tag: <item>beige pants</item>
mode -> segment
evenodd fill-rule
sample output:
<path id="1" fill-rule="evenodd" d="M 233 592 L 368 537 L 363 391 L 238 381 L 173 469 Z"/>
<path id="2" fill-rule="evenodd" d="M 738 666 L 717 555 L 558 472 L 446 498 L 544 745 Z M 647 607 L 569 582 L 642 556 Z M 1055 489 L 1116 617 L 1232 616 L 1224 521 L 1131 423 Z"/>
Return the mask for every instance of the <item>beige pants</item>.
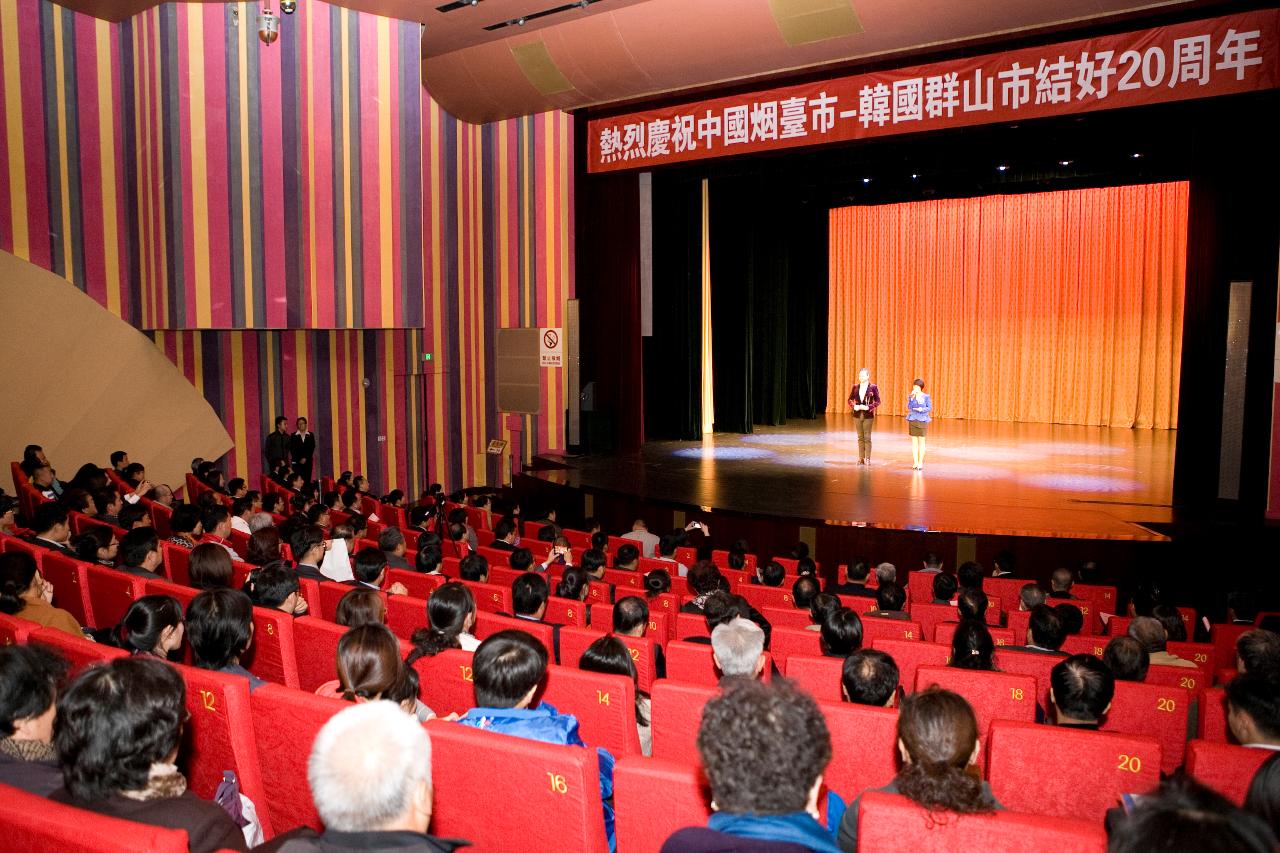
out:
<path id="1" fill-rule="evenodd" d="M 869 460 L 871 456 L 871 437 L 874 418 L 856 418 L 858 436 L 859 452 L 860 459 Z"/>

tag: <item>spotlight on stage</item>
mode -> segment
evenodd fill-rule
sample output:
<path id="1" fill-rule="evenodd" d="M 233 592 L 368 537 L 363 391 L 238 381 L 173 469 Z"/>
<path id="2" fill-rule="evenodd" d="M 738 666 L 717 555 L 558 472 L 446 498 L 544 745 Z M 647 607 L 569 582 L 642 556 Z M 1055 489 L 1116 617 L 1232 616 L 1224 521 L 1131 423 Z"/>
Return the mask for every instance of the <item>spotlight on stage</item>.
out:
<path id="1" fill-rule="evenodd" d="M 1072 161 L 1068 159 L 1058 161 L 1060 166 L 1067 166 L 1071 165 Z"/>
<path id="2" fill-rule="evenodd" d="M 1001 164 L 996 167 L 998 171 L 1003 172 L 1007 171 L 1009 167 L 1005 164 Z"/>
<path id="3" fill-rule="evenodd" d="M 862 184 L 868 184 L 872 181 L 870 177 L 866 177 L 862 178 Z"/>

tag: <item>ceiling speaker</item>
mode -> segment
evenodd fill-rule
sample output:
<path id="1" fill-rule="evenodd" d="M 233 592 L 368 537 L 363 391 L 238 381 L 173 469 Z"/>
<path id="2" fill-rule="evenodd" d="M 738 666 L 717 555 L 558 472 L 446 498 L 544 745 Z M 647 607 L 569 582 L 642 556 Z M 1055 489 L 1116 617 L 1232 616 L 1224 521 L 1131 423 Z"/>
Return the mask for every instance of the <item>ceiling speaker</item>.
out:
<path id="1" fill-rule="evenodd" d="M 789 45 L 794 46 L 863 33 L 863 29 L 850 0 L 769 0 L 769 7 L 783 38 Z"/>

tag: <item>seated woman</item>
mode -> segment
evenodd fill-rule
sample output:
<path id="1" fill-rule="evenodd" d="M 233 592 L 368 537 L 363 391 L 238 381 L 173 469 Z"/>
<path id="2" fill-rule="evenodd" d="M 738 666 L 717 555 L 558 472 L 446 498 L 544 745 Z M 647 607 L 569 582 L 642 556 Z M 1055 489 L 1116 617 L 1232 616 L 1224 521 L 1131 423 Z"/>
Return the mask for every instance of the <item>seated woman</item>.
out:
<path id="1" fill-rule="evenodd" d="M 560 598 L 582 601 L 586 599 L 589 593 L 590 577 L 583 569 L 575 567 L 567 567 L 560 581 L 556 586 L 554 594 Z"/>
<path id="2" fill-rule="evenodd" d="M 246 561 L 252 565 L 263 566 L 273 561 L 281 559 L 281 538 L 278 530 L 274 525 L 260 529 L 251 534 L 247 548 Z"/>
<path id="3" fill-rule="evenodd" d="M 645 598 L 653 599 L 662 594 L 671 592 L 671 576 L 665 569 L 654 569 L 646 574 L 644 578 Z"/>
<path id="4" fill-rule="evenodd" d="M 186 830 L 190 853 L 211 853 L 224 849 L 246 851 L 244 834 L 221 805 L 200 799 L 187 790 L 187 781 L 175 766 L 185 718 L 185 684 L 176 669 L 158 660 L 132 656 L 89 668 L 76 679 L 57 703 L 58 724 L 54 742 L 62 764 L 65 787 L 53 793 L 51 799 L 103 815 L 161 827 Z"/>
<path id="5" fill-rule="evenodd" d="M 835 610 L 828 612 L 820 627 L 820 643 L 823 655 L 829 657 L 844 658 L 861 648 L 863 635 L 863 626 L 860 618 L 851 608 L 840 607 Z"/>
<path id="6" fill-rule="evenodd" d="M 167 660 L 170 654 L 181 647 L 184 634 L 183 612 L 180 603 L 174 598 L 164 595 L 148 595 L 134 601 L 120 622 L 111 632 L 111 643 L 135 655 L 145 655 Z"/>
<path id="7" fill-rule="evenodd" d="M 387 608 L 384 597 L 378 590 L 367 588 L 353 588 L 341 598 L 336 609 L 334 621 L 339 625 L 350 628 L 373 624 L 385 626 L 387 615 Z"/>
<path id="8" fill-rule="evenodd" d="M 984 623 L 975 619 L 963 619 L 957 627 L 953 636 L 951 658 L 949 667 L 988 671 L 995 671 L 994 656 L 994 642 L 988 629 Z"/>
<path id="9" fill-rule="evenodd" d="M 418 699 L 419 682 L 417 672 L 400 659 L 399 640 L 382 624 L 367 624 L 350 629 L 339 641 L 336 662 L 338 678 L 322 685 L 314 692 L 318 695 L 340 698 L 350 702 L 363 702 L 381 700 L 393 701 L 423 722 L 434 717 L 434 712 Z"/>
<path id="10" fill-rule="evenodd" d="M 958 695 L 935 686 L 907 696 L 902 702 L 898 720 L 898 747 L 903 763 L 895 779 L 888 785 L 877 790 L 903 795 L 932 812 L 953 812 L 963 814 L 986 813 L 1002 809 L 975 766 L 981 748 L 975 715 L 967 701 Z M 841 821 L 837 838 L 840 848 L 847 853 L 856 853 L 859 803 L 856 799 L 849 807 Z"/>
<path id="11" fill-rule="evenodd" d="M 83 561 L 111 567 L 115 567 L 119 549 L 119 542 L 109 528 L 94 524 L 86 528 L 84 532 L 72 538 L 70 543 L 79 558 Z"/>
<path id="12" fill-rule="evenodd" d="M 68 671 L 68 664 L 60 655 L 46 646 L 33 644 L 0 646 L 0 782 L 40 796 L 48 796 L 63 785 L 57 754 L 52 745 L 56 698 Z"/>
<path id="13" fill-rule="evenodd" d="M 448 582 L 432 592 L 427 605 L 428 627 L 416 630 L 412 637 L 414 648 L 405 661 L 410 665 L 420 658 L 433 656 L 448 649 L 455 648 L 473 652 L 479 645 L 479 641 L 472 633 L 476 619 L 476 606 L 472 592 L 463 584 L 458 582 Z"/>
<path id="14" fill-rule="evenodd" d="M 213 543 L 205 543 L 196 546 L 191 550 L 188 568 L 191 586 L 201 590 L 231 588 L 233 577 L 233 567 L 231 558 L 224 546 Z"/>
<path id="15" fill-rule="evenodd" d="M 0 612 L 65 632 L 83 640 L 85 636 L 75 617 L 65 610 L 52 606 L 55 593 L 53 586 L 43 578 L 33 557 L 25 552 L 16 551 L 0 554 Z"/>
<path id="16" fill-rule="evenodd" d="M 593 642 L 583 653 L 578 664 L 580 670 L 629 676 L 636 686 L 635 714 L 638 734 L 642 752 L 646 756 L 651 755 L 652 747 L 651 710 L 651 700 L 649 695 L 640 691 L 638 684 L 638 673 L 627 647 L 614 636 L 604 636 Z"/>
<path id="17" fill-rule="evenodd" d="M 192 649 L 195 667 L 241 676 L 248 679 L 251 691 L 267 683 L 252 674 L 240 664 L 240 657 L 246 653 L 252 642 L 254 627 L 252 620 L 252 605 L 247 595 L 240 591 L 228 589 L 214 589 L 201 592 L 192 600 L 187 610 L 186 629 L 188 640 Z"/>
<path id="18" fill-rule="evenodd" d="M 308 604 L 301 594 L 299 578 L 295 569 L 285 560 L 273 561 L 250 573 L 245 583 L 243 590 L 249 597 L 254 606 L 277 610 L 295 616 L 305 615 L 308 611 Z"/>

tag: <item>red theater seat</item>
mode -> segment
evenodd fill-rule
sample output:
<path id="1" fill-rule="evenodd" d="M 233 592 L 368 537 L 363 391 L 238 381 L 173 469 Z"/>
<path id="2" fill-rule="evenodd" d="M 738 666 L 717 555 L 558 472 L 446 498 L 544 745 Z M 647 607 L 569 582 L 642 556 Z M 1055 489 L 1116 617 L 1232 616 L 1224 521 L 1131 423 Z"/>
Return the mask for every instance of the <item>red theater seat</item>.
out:
<path id="1" fill-rule="evenodd" d="M 560 663 L 565 666 L 578 667 L 581 656 L 590 645 L 605 635 L 605 632 L 589 628 L 567 626 L 560 629 Z"/>
<path id="2" fill-rule="evenodd" d="M 525 572 L 506 567 L 507 563 L 503 562 L 502 564 L 496 565 L 491 563 L 488 571 L 487 582 L 491 584 L 499 586 L 509 587 Z"/>
<path id="3" fill-rule="evenodd" d="M 837 702 L 843 699 L 841 681 L 844 659 L 803 655 L 793 655 L 788 658 L 784 672 L 787 678 L 793 681 L 816 699 Z"/>
<path id="4" fill-rule="evenodd" d="M 714 564 L 723 569 L 727 569 L 729 566 L 728 558 L 729 552 L 725 550 L 713 550 L 711 556 Z M 758 563 L 758 559 L 756 555 L 752 554 L 744 554 L 744 568 L 749 572 L 755 573 Z"/>
<path id="5" fill-rule="evenodd" d="M 821 638 L 819 632 L 798 628 L 779 627 L 775 625 L 772 631 L 770 646 L 770 652 L 777 661 L 780 669 L 786 673 L 787 659 L 792 655 L 822 656 Z"/>
<path id="6" fill-rule="evenodd" d="M 163 561 L 163 572 L 166 578 L 172 582 L 186 586 L 191 586 L 189 567 L 190 559 L 190 550 L 181 546 L 167 542 L 162 542 Z"/>
<path id="7" fill-rule="evenodd" d="M 307 778 L 307 763 L 314 740 L 320 729 L 332 716 L 349 705 L 341 700 L 323 697 L 277 685 L 267 685 L 250 692 L 250 705 L 253 716 L 253 728 L 262 778 L 266 783 L 263 802 L 256 802 L 259 812 L 265 812 L 271 826 L 279 832 L 303 825 L 321 832 L 324 828 L 314 807 Z"/>
<path id="8" fill-rule="evenodd" d="M 118 624 L 134 600 L 145 594 L 143 578 L 102 566 L 86 565 L 86 584 L 90 602 L 91 626 L 97 628 L 111 628 Z"/>
<path id="9" fill-rule="evenodd" d="M 180 604 L 184 612 L 199 591 L 192 587 L 173 583 L 166 580 L 160 580 L 144 579 L 144 595 L 165 595 L 176 599 Z"/>
<path id="10" fill-rule="evenodd" d="M 1113 639 L 1105 636 L 1085 635 L 1074 635 L 1066 637 L 1060 650 L 1069 655 L 1086 654 L 1101 658 L 1107 644 Z"/>
<path id="11" fill-rule="evenodd" d="M 188 840 L 186 830 L 167 829 L 99 815 L 0 784 L 0 825 L 4 827 L 5 849 L 17 853 L 53 853 L 119 853 L 188 853 Z"/>
<path id="12" fill-rule="evenodd" d="M 808 611 L 792 608 L 788 609 L 775 607 L 758 608 L 760 613 L 765 617 L 774 628 L 795 628 L 802 629 L 813 624 Z"/>
<path id="13" fill-rule="evenodd" d="M 947 604 L 913 603 L 910 609 L 912 620 L 919 622 L 922 630 L 921 639 L 934 637 L 938 626 L 945 623 L 958 621 L 958 612 L 955 606 Z"/>
<path id="14" fill-rule="evenodd" d="M 543 617 L 545 621 L 556 624 L 581 628 L 586 626 L 588 604 L 582 601 L 562 598 L 553 595 L 548 598 L 546 611 Z"/>
<path id="15" fill-rule="evenodd" d="M 447 579 L 444 575 L 436 574 L 428 575 L 413 571 L 401 569 L 388 569 L 386 573 L 385 585 L 388 587 L 397 582 L 402 584 L 406 587 L 408 596 L 421 599 L 428 599 L 433 591 L 443 585 Z"/>
<path id="16" fill-rule="evenodd" d="M 514 611 L 512 603 L 512 592 L 510 587 L 504 587 L 493 584 L 462 581 L 472 592 L 476 602 L 477 610 L 492 613 L 499 613 L 512 614 Z"/>
<path id="17" fill-rule="evenodd" d="M 435 655 L 418 659 L 412 665 L 420 677 L 420 699 L 438 715 L 446 716 L 450 713 L 463 713 L 475 706 L 473 682 L 472 661 L 473 653 L 457 649 L 450 649 Z"/>
<path id="18" fill-rule="evenodd" d="M 556 626 L 544 623 L 525 620 L 478 611 L 476 615 L 474 634 L 478 639 L 483 640 L 494 634 L 507 630 L 518 630 L 526 632 L 540 641 L 552 657 L 551 662 L 556 662 L 554 658 Z"/>
<path id="19" fill-rule="evenodd" d="M 1050 726 L 1001 720 L 992 724 L 988 742 L 987 775 L 995 798 L 1008 810 L 1094 821 L 1100 825 L 1107 810 L 1119 804 L 1122 793 L 1147 793 L 1158 785 L 1161 760 L 1159 741 L 1149 737 L 1058 728 Z M 1051 772 L 1046 772 L 1044 756 L 1063 756 L 1063 760 L 1055 762 Z"/>
<path id="20" fill-rule="evenodd" d="M 628 853 L 658 853 L 669 836 L 679 829 L 691 826 L 704 826 L 711 813 L 709 788 L 703 775 L 695 764 L 629 756 L 618 761 L 614 775 L 614 789 L 617 812 L 615 826 L 618 850 Z"/>
<path id="21" fill-rule="evenodd" d="M 958 622 L 945 622 L 935 626 L 933 633 L 933 642 L 951 646 Z M 988 626 L 988 630 L 996 647 L 1015 645 L 1014 632 L 1009 629 Z"/>
<path id="22" fill-rule="evenodd" d="M 620 598 L 629 595 L 643 596 L 644 588 L 644 579 L 642 574 L 636 571 L 608 569 L 604 571 L 603 582 L 614 585 L 616 589 L 616 596 Z"/>
<path id="23" fill-rule="evenodd" d="M 1035 679 L 1028 676 L 999 672 L 976 671 L 946 667 L 922 667 L 917 670 L 914 684 L 917 692 L 933 685 L 958 693 L 968 701 L 976 714 L 981 738 L 987 731 L 994 720 L 1013 720 L 1034 722 L 1036 706 L 1035 697 Z"/>
<path id="24" fill-rule="evenodd" d="M 90 619 L 92 612 L 88 592 L 86 563 L 47 551 L 39 562 L 40 572 L 54 588 L 55 594 L 54 604 L 72 614 L 82 626 L 92 626 Z"/>
<path id="25" fill-rule="evenodd" d="M 0 615 L 0 645 L 22 644 L 26 642 L 30 632 L 39 626 L 35 623 L 14 616 Z"/>
<path id="26" fill-rule="evenodd" d="M 122 649 L 93 642 L 87 639 L 81 639 L 56 629 L 40 627 L 34 627 L 28 634 L 27 642 L 44 644 L 53 648 L 68 660 L 71 665 L 70 675 L 74 676 L 88 666 L 122 657 L 127 657 L 128 653 Z"/>
<path id="27" fill-rule="evenodd" d="M 709 636 L 705 617 L 700 613 L 692 613 L 678 612 L 675 618 L 675 633 L 672 639 L 685 640 L 691 637 L 705 637 Z"/>
<path id="28" fill-rule="evenodd" d="M 1166 643 L 1168 652 L 1181 658 L 1192 661 L 1195 665 L 1206 673 L 1213 673 L 1221 666 L 1234 665 L 1235 661 L 1234 648 L 1229 660 L 1219 663 L 1213 643 L 1201 643 L 1170 641 Z"/>
<path id="29" fill-rule="evenodd" d="M 876 639 L 870 643 L 871 647 L 889 654 L 898 666 L 901 684 L 908 689 L 914 686 L 917 669 L 922 666 L 944 666 L 949 662 L 951 653 L 950 646 L 934 643 L 928 643 L 899 639 Z"/>
<path id="30" fill-rule="evenodd" d="M 171 536 L 172 532 L 169 523 L 172 513 L 171 509 L 159 503 L 152 502 L 148 507 L 153 526 L 157 534 L 160 538 L 162 542 Z"/>
<path id="31" fill-rule="evenodd" d="M 640 755 L 640 747 L 635 715 L 635 686 L 629 677 L 602 673 L 581 671 L 573 667 L 553 665 L 549 667 L 540 698 L 554 706 L 559 712 L 572 714 L 578 719 L 580 736 L 586 744 L 605 748 L 616 757 L 624 755 Z"/>
<path id="32" fill-rule="evenodd" d="M 401 640 L 410 641 L 415 630 L 428 627 L 427 603 L 425 599 L 411 596 L 390 595 L 386 596 L 387 613 L 387 625 Z"/>
<path id="33" fill-rule="evenodd" d="M 1206 689 L 1197 695 L 1198 703 L 1197 730 L 1196 737 L 1202 740 L 1226 744 L 1234 742 L 1228 724 L 1225 688 L 1215 687 Z"/>
<path id="34" fill-rule="evenodd" d="M 256 676 L 267 681 L 293 688 L 299 688 L 299 681 L 294 634 L 294 617 L 278 610 L 253 607 L 253 619 L 255 630 L 253 641 L 247 653 L 242 659 L 242 665 Z"/>
<path id="35" fill-rule="evenodd" d="M 714 663 L 712 647 L 707 644 L 672 641 L 666 648 L 667 672 L 669 679 L 712 687 L 717 686 L 722 675 Z M 767 682 L 771 679 L 771 659 L 769 653 L 765 652 L 765 661 L 761 678 Z"/>
<path id="36" fill-rule="evenodd" d="M 336 656 L 338 643 L 348 628 L 311 616 L 304 616 L 294 620 L 294 641 L 298 686 L 303 692 L 312 693 L 320 686 L 336 678 Z"/>
<path id="37" fill-rule="evenodd" d="M 975 815 L 948 815 L 943 820 L 904 797 L 893 794 L 871 791 L 861 797 L 858 818 L 858 849 L 867 851 L 908 850 L 914 853 L 950 853 L 961 850 L 1051 850 L 1055 853 L 1105 853 L 1108 837 L 1100 824 L 1079 820 L 1046 817 L 1006 811 Z"/>
<path id="38" fill-rule="evenodd" d="M 650 601 L 649 620 L 646 631 L 646 636 L 651 638 L 660 645 L 664 646 L 671 637 L 671 631 L 674 618 L 668 613 L 655 610 Z M 602 632 L 612 632 L 614 604 L 601 603 L 589 606 L 589 622 L 590 626 Z"/>
<path id="39" fill-rule="evenodd" d="M 1210 687 L 1212 682 L 1208 671 L 1199 668 L 1158 665 L 1149 666 L 1146 683 L 1177 687 L 1194 692 L 1201 689 Z"/>
<path id="40" fill-rule="evenodd" d="M 1030 616 L 1030 611 L 1025 611 L 1014 609 L 1006 612 L 1006 627 L 1014 632 L 1015 641 L 1013 645 L 1023 645 L 1027 642 Z"/>
<path id="41" fill-rule="evenodd" d="M 819 702 L 832 739 L 832 758 L 825 775 L 825 786 L 850 802 L 863 791 L 887 785 L 897 773 L 899 755 L 896 747 L 898 714 L 897 710 L 842 703 Z"/>
<path id="42" fill-rule="evenodd" d="M 702 715 L 702 710 L 707 701 L 719 693 L 717 688 L 665 680 L 656 681 L 651 692 L 652 757 L 687 763 L 699 761 L 696 745 L 696 738 Z"/>
<path id="43" fill-rule="evenodd" d="M 1193 778 L 1239 805 L 1243 804 L 1253 777 L 1261 765 L 1275 753 L 1271 750 L 1192 740 L 1187 747 L 1186 771 Z"/>
<path id="44" fill-rule="evenodd" d="M 1051 670 L 1065 657 L 1038 653 L 1001 650 L 996 653 L 996 667 L 1003 672 L 1030 676 L 1035 679 L 1037 693 L 1036 700 L 1043 710 L 1049 711 L 1049 698 Z"/>
<path id="45" fill-rule="evenodd" d="M 1167 775 L 1173 773 L 1183 762 L 1187 736 L 1188 716 L 1192 695 L 1189 691 L 1179 688 L 1123 681 L 1117 681 L 1111 707 L 1101 728 L 1105 731 L 1153 736 L 1161 743 L 1162 769 Z"/>
<path id="46" fill-rule="evenodd" d="M 518 850 L 570 850 L 585 853 L 608 853 L 599 786 L 597 753 L 594 749 L 548 744 L 475 729 L 442 721 L 426 724 L 432 741 L 433 812 L 431 831 L 434 835 L 469 839 L 473 853 L 501 853 Z M 501 802 L 484 808 L 483 819 L 477 820 L 477 805 L 491 801 L 495 791 L 502 791 Z"/>
<path id="47" fill-rule="evenodd" d="M 750 603 L 757 608 L 767 607 L 776 608 L 788 608 L 795 609 L 790 586 L 774 587 L 746 583 L 738 586 L 735 590 L 737 594 L 741 595 Z"/>
<path id="48" fill-rule="evenodd" d="M 333 581 L 319 582 L 320 598 L 320 610 L 312 615 L 331 621 L 336 621 L 337 608 L 343 598 L 356 587 Z M 385 602 L 388 596 L 384 593 L 379 593 Z"/>
<path id="49" fill-rule="evenodd" d="M 183 732 L 183 745 L 179 752 L 180 762 L 185 770 L 190 790 L 202 799 L 213 800 L 225 770 L 236 772 L 242 793 L 256 804 L 265 802 L 266 798 L 260 775 L 256 744 L 253 737 L 253 719 L 249 702 L 249 682 L 244 678 L 181 665 L 175 665 L 187 686 L 186 705 L 189 718 Z M 263 832 L 268 838 L 273 834 L 268 815 L 263 815 Z"/>
<path id="50" fill-rule="evenodd" d="M 864 645 L 880 639 L 887 639 L 920 641 L 925 640 L 920 623 L 913 620 L 902 620 L 862 616 L 863 630 L 863 641 Z"/>
<path id="51" fill-rule="evenodd" d="M 918 571 L 908 573 L 907 584 L 908 599 L 914 609 L 915 603 L 930 603 L 933 599 L 933 581 L 937 573 L 927 573 Z"/>

